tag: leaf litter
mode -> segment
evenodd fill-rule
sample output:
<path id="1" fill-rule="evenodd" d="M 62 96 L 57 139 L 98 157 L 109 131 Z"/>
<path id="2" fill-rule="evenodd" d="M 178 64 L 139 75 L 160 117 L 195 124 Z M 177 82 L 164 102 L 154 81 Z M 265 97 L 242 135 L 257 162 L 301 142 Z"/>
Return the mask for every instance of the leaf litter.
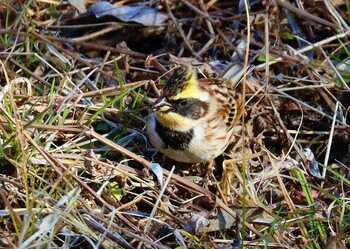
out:
<path id="1" fill-rule="evenodd" d="M 80 246 L 84 248 L 240 248 L 345 248 L 349 246 L 348 195 L 349 191 L 350 133 L 349 126 L 348 19 L 347 1 L 251 1 L 245 5 L 245 1 L 123 1 L 119 2 L 77 1 L 62 2 L 48 1 L 0 3 L 0 149 L 0 168 L 1 246 L 26 248 L 43 246 L 51 248 Z M 214 170 L 208 173 L 205 165 L 184 165 L 166 159 L 152 148 L 145 133 L 145 123 L 149 110 L 174 66 L 190 64 L 197 68 L 201 77 L 230 78 L 245 95 L 244 118 L 235 128 L 236 134 L 224 156 L 216 160 Z"/>

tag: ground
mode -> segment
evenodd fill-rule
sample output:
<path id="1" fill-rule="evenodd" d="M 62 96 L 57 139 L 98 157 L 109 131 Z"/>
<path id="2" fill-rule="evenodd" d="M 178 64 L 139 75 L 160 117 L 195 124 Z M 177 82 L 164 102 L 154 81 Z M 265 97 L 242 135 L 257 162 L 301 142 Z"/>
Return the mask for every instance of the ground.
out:
<path id="1" fill-rule="evenodd" d="M 349 1 L 344 1 L 177 1 L 130 1 L 104 2 L 78 0 L 66 1 L 29 0 L 0 2 L 0 213 L 0 246 L 4 248 L 26 248 L 42 246 L 46 248 L 150 248 L 335 248 L 349 247 L 348 195 L 349 191 L 350 135 L 348 112 L 350 103 L 349 72 Z M 215 162 L 191 165 L 171 161 L 155 151 L 145 132 L 146 120 L 151 107 L 174 66 L 190 65 L 197 69 L 201 78 L 230 79 L 245 98 L 244 114 L 238 124 L 230 146 Z"/>

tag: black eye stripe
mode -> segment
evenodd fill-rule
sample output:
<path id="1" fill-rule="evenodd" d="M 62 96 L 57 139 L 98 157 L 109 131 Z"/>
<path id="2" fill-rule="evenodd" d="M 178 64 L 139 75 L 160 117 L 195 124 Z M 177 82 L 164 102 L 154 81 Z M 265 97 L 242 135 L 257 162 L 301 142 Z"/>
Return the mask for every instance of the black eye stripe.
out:
<path id="1" fill-rule="evenodd" d="M 184 107 L 185 105 L 186 107 L 189 103 L 188 100 L 182 100 L 182 102 L 181 100 L 179 104 Z"/>
<path id="2" fill-rule="evenodd" d="M 172 111 L 178 113 L 183 116 L 186 117 L 197 120 L 197 119 L 201 118 L 206 115 L 209 109 L 209 104 L 198 99 L 192 98 L 188 98 L 186 99 L 179 99 L 171 101 L 170 101 L 172 105 Z"/>
<path id="3" fill-rule="evenodd" d="M 189 98 L 187 99 L 181 99 L 173 100 L 172 102 L 176 105 L 180 105 L 184 102 L 187 102 L 187 104 L 194 103 L 198 100 L 197 99 L 193 99 Z"/>

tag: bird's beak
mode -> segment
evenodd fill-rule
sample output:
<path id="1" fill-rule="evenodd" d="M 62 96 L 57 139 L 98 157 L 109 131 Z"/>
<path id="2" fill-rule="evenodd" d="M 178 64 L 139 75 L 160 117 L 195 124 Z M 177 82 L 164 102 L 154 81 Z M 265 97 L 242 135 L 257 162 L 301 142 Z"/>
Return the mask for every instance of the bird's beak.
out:
<path id="1" fill-rule="evenodd" d="M 152 111 L 166 112 L 170 110 L 172 106 L 169 102 L 166 101 L 166 98 L 162 97 L 161 97 L 159 98 L 158 98 L 153 106 Z"/>

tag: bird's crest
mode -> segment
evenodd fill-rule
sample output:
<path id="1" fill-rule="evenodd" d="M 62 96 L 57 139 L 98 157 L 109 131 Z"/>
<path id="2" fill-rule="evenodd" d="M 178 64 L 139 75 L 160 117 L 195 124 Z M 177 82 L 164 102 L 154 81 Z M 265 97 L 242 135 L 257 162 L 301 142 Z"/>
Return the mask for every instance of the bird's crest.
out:
<path id="1" fill-rule="evenodd" d="M 183 66 L 174 70 L 174 72 L 171 77 L 167 80 L 166 84 L 163 89 L 163 96 L 170 98 L 176 99 L 195 98 L 199 98 L 201 95 L 201 90 L 197 78 L 197 73 L 192 67 L 188 66 L 187 67 Z"/>

